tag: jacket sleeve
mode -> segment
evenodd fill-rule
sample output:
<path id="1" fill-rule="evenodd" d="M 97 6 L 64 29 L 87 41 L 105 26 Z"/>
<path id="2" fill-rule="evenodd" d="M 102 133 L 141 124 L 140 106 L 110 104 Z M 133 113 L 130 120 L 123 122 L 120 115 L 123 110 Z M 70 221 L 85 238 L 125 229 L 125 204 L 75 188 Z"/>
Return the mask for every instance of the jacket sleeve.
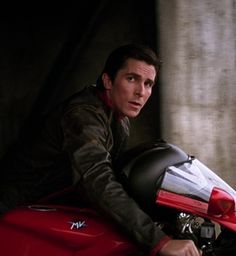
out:
<path id="1" fill-rule="evenodd" d="M 112 144 L 112 138 L 110 128 L 105 116 L 101 114 L 98 110 L 88 107 L 86 108 L 77 108 L 67 113 L 62 120 L 62 126 L 64 134 L 64 149 L 69 153 L 71 160 L 73 170 L 75 174 L 75 181 L 78 185 L 83 187 L 84 192 L 90 201 L 97 209 L 122 227 L 134 241 L 146 251 L 149 252 L 166 236 L 155 224 L 148 215 L 143 212 L 132 198 L 130 198 L 116 178 L 112 168 L 112 164 L 110 152 Z"/>

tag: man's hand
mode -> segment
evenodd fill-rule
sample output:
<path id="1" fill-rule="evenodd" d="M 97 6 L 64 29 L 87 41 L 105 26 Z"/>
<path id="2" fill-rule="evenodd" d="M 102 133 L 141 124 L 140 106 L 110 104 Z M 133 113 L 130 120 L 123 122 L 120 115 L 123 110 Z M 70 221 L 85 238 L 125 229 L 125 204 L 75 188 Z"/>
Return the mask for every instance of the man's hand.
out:
<path id="1" fill-rule="evenodd" d="M 158 253 L 162 256 L 198 256 L 202 255 L 201 251 L 198 249 L 197 248 L 192 240 L 169 240 L 161 249 Z"/>

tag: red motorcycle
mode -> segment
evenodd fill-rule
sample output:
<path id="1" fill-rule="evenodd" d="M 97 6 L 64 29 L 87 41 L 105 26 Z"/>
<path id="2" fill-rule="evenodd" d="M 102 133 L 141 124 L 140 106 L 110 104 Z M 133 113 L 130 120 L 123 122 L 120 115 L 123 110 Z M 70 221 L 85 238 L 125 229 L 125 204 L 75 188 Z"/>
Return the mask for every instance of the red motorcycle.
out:
<path id="1" fill-rule="evenodd" d="M 177 239 L 192 239 L 203 252 L 204 256 L 236 255 L 236 208 L 235 204 L 236 196 L 236 191 L 200 161 L 196 158 L 187 154 L 175 145 L 161 141 L 154 144 L 141 145 L 130 150 L 122 157 L 117 168 L 121 171 L 120 180 L 129 193 L 138 203 L 142 209 L 150 215 L 157 224 L 168 234 Z M 19 207 L 1 216 L 0 223 L 1 256 L 49 256 L 53 255 L 62 256 L 86 256 L 90 255 L 115 256 L 137 255 L 139 252 L 137 248 L 122 231 L 118 231 L 116 227 L 92 209 L 83 205 L 72 205 L 79 200 L 73 189 L 69 189 L 41 200 L 37 204 Z"/>

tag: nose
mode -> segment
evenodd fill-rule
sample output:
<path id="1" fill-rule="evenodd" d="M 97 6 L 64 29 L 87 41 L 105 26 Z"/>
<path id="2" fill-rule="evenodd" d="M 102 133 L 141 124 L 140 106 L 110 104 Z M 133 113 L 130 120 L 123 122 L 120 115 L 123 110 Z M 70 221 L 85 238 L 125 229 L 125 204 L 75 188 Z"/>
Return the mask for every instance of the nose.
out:
<path id="1" fill-rule="evenodd" d="M 144 96 L 145 94 L 145 85 L 143 83 L 139 83 L 136 88 L 135 93 L 137 95 L 140 97 Z"/>

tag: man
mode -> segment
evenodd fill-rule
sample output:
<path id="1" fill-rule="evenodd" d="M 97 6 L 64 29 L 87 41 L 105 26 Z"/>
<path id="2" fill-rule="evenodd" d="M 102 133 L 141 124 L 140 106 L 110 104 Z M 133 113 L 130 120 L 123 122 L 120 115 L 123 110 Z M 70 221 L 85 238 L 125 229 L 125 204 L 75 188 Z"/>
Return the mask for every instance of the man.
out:
<path id="1" fill-rule="evenodd" d="M 150 217 L 141 210 L 133 199 L 129 197 L 117 179 L 113 167 L 125 146 L 126 140 L 129 134 L 129 118 L 136 117 L 149 99 L 159 71 L 160 61 L 152 50 L 143 46 L 131 44 L 122 46 L 112 52 L 108 58 L 104 68 L 95 86 L 89 86 L 80 92 L 74 95 L 51 112 L 37 130 L 33 132 L 28 140 L 21 140 L 20 149 L 15 150 L 15 154 L 11 153 L 4 161 L 5 169 L 4 185 L 1 189 L 0 199 L 2 206 L 9 209 L 19 204 L 32 202 L 43 196 L 72 184 L 80 190 L 86 200 L 100 212 L 122 227 L 144 252 L 151 255 L 156 255 L 159 251 L 159 255 L 200 255 L 192 241 L 174 240 L 164 234 L 153 222 Z"/>

